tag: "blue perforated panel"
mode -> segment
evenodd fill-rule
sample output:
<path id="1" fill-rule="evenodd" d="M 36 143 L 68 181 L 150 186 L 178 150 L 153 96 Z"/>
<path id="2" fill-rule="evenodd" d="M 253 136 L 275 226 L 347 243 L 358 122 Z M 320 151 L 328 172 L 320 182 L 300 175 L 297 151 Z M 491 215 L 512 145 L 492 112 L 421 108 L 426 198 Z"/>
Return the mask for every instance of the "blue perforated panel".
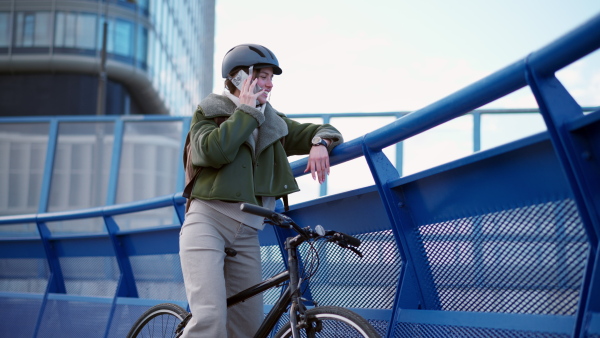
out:
<path id="1" fill-rule="evenodd" d="M 110 300 L 106 303 L 83 301 L 49 300 L 45 308 L 39 332 L 37 337 L 82 337 L 91 338 L 104 336 L 109 316 L 111 305 Z"/>
<path id="2" fill-rule="evenodd" d="M 265 279 L 269 278 L 285 270 L 285 266 L 283 262 L 281 251 L 278 245 L 271 245 L 267 246 L 261 246 L 262 277 Z M 268 290 L 263 293 L 263 303 L 269 305 L 273 305 L 281 295 L 282 288 L 277 287 Z"/>
<path id="3" fill-rule="evenodd" d="M 436 338 L 440 337 L 467 338 L 551 338 L 567 338 L 571 335 L 549 333 L 513 330 L 498 330 L 483 328 L 457 327 L 453 326 L 430 325 L 407 323 L 401 323 L 396 326 L 394 333 L 394 337 L 405 337 Z"/>
<path id="4" fill-rule="evenodd" d="M 125 337 L 135 322 L 150 306 L 136 305 L 117 305 L 115 309 L 114 315 L 112 321 L 111 326 L 108 337 Z"/>
<path id="5" fill-rule="evenodd" d="M 49 276 L 49 269 L 46 259 L 39 258 L 5 258 L 0 260 L 0 292 L 22 292 L 43 294 L 46 290 Z"/>
<path id="6" fill-rule="evenodd" d="M 392 308 L 401 267 L 401 262 L 397 247 L 391 231 L 372 232 L 355 236 L 361 240 L 360 250 L 365 257 L 361 258 L 349 250 L 343 249 L 334 244 L 322 242 L 317 242 L 316 246 L 320 260 L 317 273 L 310 280 L 310 290 L 313 299 L 321 305 L 334 305 L 353 308 L 388 309 Z M 308 245 L 304 244 L 301 248 L 301 254 L 306 271 L 310 271 L 314 254 L 310 252 Z"/>
<path id="7" fill-rule="evenodd" d="M 587 239 L 574 203 L 570 200 L 560 200 L 445 222 L 421 226 L 418 231 L 430 269 L 429 299 L 437 299 L 438 305 L 430 301 L 430 309 L 458 311 L 504 312 L 513 313 L 575 315 L 588 252 Z"/>
<path id="8" fill-rule="evenodd" d="M 162 255 L 152 255 L 134 256 L 130 257 L 131 264 L 139 297 L 149 299 L 170 299 L 180 301 L 186 301 L 185 288 L 183 281 L 179 256 L 178 254 L 166 254 Z"/>
<path id="9" fill-rule="evenodd" d="M 11 298 L 0 297 L 0 318 L 3 318 L 0 322 L 0 337 L 32 337 L 37 320 L 37 315 L 40 310 L 42 302 L 42 296 L 40 294 L 38 299 L 28 298 L 16 298 L 16 296 Z"/>
<path id="10" fill-rule="evenodd" d="M 60 261 L 62 272 L 64 277 L 67 294 L 85 296 L 114 297 L 120 273 L 115 257 L 61 257 Z"/>

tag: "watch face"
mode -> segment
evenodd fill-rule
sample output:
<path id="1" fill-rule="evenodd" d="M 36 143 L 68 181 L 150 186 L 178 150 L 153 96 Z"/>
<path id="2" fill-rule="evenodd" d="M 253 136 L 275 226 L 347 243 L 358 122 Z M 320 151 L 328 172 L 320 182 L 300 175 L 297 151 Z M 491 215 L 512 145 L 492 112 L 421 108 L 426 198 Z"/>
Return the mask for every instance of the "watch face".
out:
<path id="1" fill-rule="evenodd" d="M 322 139 L 321 138 L 321 137 L 316 136 L 311 140 L 313 141 L 311 141 L 313 145 L 317 145 L 320 144 Z"/>

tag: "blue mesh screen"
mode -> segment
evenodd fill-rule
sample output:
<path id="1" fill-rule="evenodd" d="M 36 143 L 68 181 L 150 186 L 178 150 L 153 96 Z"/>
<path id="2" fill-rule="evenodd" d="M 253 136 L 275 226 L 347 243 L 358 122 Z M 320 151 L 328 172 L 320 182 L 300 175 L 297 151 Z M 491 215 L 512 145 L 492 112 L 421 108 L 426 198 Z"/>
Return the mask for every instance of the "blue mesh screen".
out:
<path id="1" fill-rule="evenodd" d="M 150 306 L 140 305 L 127 305 L 121 304 L 116 306 L 112 321 L 111 326 L 108 337 L 125 337 L 134 323 Z"/>
<path id="2" fill-rule="evenodd" d="M 104 337 L 111 307 L 110 299 L 105 303 L 81 301 L 53 300 L 48 300 L 43 315 L 38 337 L 84 337 L 88 338 L 97 337 Z"/>
<path id="3" fill-rule="evenodd" d="M 310 278 L 310 290 L 313 299 L 321 305 L 334 305 L 353 308 L 386 309 L 392 308 L 396 292 L 401 265 L 401 260 L 391 230 L 355 235 L 362 243 L 359 249 L 364 254 L 362 259 L 349 250 L 341 248 L 334 244 L 322 242 L 317 242 L 315 247 L 319 256 L 319 264 L 317 273 Z M 300 250 L 306 272 L 313 270 L 313 254 L 305 243 Z"/>
<path id="4" fill-rule="evenodd" d="M 43 294 L 47 286 L 49 275 L 49 269 L 46 259 L 36 258 L 4 258 L 0 260 L 0 292 L 22 292 Z"/>
<path id="5" fill-rule="evenodd" d="M 66 288 L 67 294 L 74 295 L 89 296 L 114 297 L 120 275 L 120 271 L 117 263 L 115 257 L 61 257 L 60 262 Z"/>
<path id="6" fill-rule="evenodd" d="M 495 212 L 482 215 L 422 226 L 417 231 L 423 245 L 423 253 L 429 265 L 430 286 L 427 290 L 431 299 L 438 299 L 436 309 L 454 311 L 500 312 L 538 314 L 571 315 L 575 314 L 589 248 L 586 235 L 573 200 L 562 200 Z"/>
<path id="7" fill-rule="evenodd" d="M 139 298 L 186 301 L 185 288 L 183 281 L 179 256 L 178 254 L 165 254 L 163 255 L 149 255 L 131 256 L 130 260 L 138 292 Z"/>
<path id="8" fill-rule="evenodd" d="M 270 246 L 261 246 L 262 275 L 263 279 L 269 278 L 285 270 L 286 268 L 284 264 L 282 256 L 281 251 L 278 245 L 272 245 Z M 263 293 L 263 298 L 264 304 L 273 305 L 277 300 L 281 294 L 282 288 L 271 288 Z"/>
<path id="9" fill-rule="evenodd" d="M 27 299 L 14 297 L 8 298 L 0 297 L 0 318 L 2 318 L 0 325 L 0 337 L 32 337 L 35 327 L 42 302 L 42 294 L 38 299 L 27 298 Z"/>
<path id="10" fill-rule="evenodd" d="M 442 337 L 465 338 L 521 338 L 525 337 L 530 338 L 567 338 L 571 335 L 550 333 L 512 330 L 495 329 L 451 326 L 439 325 L 430 325 L 410 323 L 398 323 L 394 332 L 394 337 L 416 337 L 427 338 Z"/>

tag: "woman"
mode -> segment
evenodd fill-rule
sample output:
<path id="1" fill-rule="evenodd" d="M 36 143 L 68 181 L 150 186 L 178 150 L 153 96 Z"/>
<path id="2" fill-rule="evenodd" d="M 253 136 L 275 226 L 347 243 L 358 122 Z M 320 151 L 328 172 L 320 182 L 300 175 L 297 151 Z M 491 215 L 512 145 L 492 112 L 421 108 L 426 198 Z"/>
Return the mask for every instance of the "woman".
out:
<path id="1" fill-rule="evenodd" d="M 310 154 L 306 171 L 321 184 L 329 173 L 329 152 L 343 141 L 341 134 L 331 125 L 303 124 L 290 120 L 273 108 L 267 100 L 273 87 L 273 76 L 283 73 L 275 55 L 262 45 L 244 44 L 232 48 L 224 57 L 222 71 L 226 87 L 222 95 L 211 94 L 202 101 L 193 116 L 190 133 L 193 152 L 192 163 L 203 168 L 196 180 L 191 194 L 192 201 L 181 230 L 180 241 L 180 256 L 187 296 L 193 316 L 184 331 L 183 337 L 252 337 L 263 320 L 263 298 L 258 296 L 230 308 L 226 308 L 226 298 L 262 280 L 258 231 L 263 228 L 263 218 L 241 212 L 240 203 L 252 203 L 274 210 L 276 199 L 299 190 L 287 160 L 290 155 Z M 235 249 L 237 253 L 234 257 L 226 256 L 225 248 Z"/>

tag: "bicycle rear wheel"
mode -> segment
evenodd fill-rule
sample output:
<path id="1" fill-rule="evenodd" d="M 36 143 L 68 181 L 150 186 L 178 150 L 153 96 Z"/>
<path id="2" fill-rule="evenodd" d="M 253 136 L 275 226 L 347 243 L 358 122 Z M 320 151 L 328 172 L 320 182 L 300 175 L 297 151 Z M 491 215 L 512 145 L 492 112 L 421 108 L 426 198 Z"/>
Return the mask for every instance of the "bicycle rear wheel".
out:
<path id="1" fill-rule="evenodd" d="M 189 314 L 186 310 L 175 304 L 165 303 L 156 305 L 149 309 L 139 317 L 130 330 L 126 338 L 160 337 L 175 337 L 177 327 L 184 319 Z"/>
<path id="2" fill-rule="evenodd" d="M 315 337 L 337 337 L 344 338 L 355 337 L 380 338 L 380 336 L 370 323 L 362 317 L 348 309 L 332 306 L 324 306 L 311 309 L 306 312 L 309 321 L 315 332 Z M 292 337 L 290 322 L 288 322 L 276 333 L 275 338 L 283 338 Z M 301 330 L 301 337 L 308 337 L 305 330 Z"/>

